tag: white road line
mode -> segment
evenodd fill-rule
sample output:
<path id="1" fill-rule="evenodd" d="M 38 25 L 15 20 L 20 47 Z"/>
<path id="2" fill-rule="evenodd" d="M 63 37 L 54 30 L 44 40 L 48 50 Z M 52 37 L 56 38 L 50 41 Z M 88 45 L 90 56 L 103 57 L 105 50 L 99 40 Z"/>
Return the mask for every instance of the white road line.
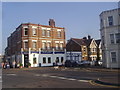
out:
<path id="1" fill-rule="evenodd" d="M 0 84 L 2 82 L 0 79 Z"/>
<path id="2" fill-rule="evenodd" d="M 87 80 L 77 80 L 80 82 L 90 82 Z"/>
<path id="3" fill-rule="evenodd" d="M 38 74 L 34 75 L 37 76 L 41 76 Z"/>
<path id="4" fill-rule="evenodd" d="M 57 78 L 57 76 L 56 76 L 50 76 L 48 77 Z"/>
<path id="5" fill-rule="evenodd" d="M 12 76 L 16 76 L 16 74 L 7 74 L 5 75 Z"/>
<path id="6" fill-rule="evenodd" d="M 61 77 L 57 77 L 60 79 L 66 79 L 68 78 Z"/>
<path id="7" fill-rule="evenodd" d="M 41 76 L 48 77 L 48 75 L 46 74 L 44 74 Z"/>
<path id="8" fill-rule="evenodd" d="M 72 81 L 77 79 L 69 78 L 66 80 L 72 80 Z"/>
<path id="9" fill-rule="evenodd" d="M 85 82 L 89 82 L 89 80 L 78 80 L 73 78 L 69 78 L 57 76 L 52 76 L 45 74 L 39 75 L 41 74 L 37 74 L 34 76 L 39 76 L 48 77 L 61 79 L 74 81 Z"/>

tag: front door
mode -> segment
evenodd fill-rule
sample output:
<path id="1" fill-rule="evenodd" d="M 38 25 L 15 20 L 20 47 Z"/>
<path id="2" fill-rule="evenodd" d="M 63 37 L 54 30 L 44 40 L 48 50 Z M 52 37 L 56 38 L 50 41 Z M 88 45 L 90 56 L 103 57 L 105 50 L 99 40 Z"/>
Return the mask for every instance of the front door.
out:
<path id="1" fill-rule="evenodd" d="M 28 67 L 29 57 L 29 55 L 28 54 L 24 54 L 24 67 Z"/>

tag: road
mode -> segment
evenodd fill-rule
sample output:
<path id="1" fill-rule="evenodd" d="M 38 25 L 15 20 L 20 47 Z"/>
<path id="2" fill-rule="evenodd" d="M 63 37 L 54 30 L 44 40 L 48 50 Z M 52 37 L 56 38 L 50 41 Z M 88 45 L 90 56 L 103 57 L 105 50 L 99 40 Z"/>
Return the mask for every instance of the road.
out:
<path id="1" fill-rule="evenodd" d="M 74 68 L 65 68 L 55 69 L 52 67 L 42 67 L 38 68 L 34 68 L 14 69 L 9 69 L 3 70 L 2 79 L 3 80 L 2 87 L 5 88 L 114 88 L 110 85 L 106 86 L 93 83 L 93 81 L 98 80 L 107 80 L 112 83 L 116 83 L 113 81 L 117 81 L 118 79 L 118 72 L 110 72 L 96 71 L 88 70 L 84 68 L 80 69 Z"/>

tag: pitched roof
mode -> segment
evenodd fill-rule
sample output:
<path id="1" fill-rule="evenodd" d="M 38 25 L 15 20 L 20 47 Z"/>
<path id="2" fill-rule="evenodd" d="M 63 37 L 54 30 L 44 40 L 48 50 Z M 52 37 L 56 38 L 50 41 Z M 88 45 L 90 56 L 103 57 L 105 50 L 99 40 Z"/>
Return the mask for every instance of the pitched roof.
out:
<path id="1" fill-rule="evenodd" d="M 85 39 L 72 38 L 71 38 L 73 41 L 80 45 L 86 45 Z"/>
<path id="2" fill-rule="evenodd" d="M 98 46 L 99 46 L 99 45 L 101 41 L 101 39 L 97 39 L 99 40 L 95 40 Z"/>

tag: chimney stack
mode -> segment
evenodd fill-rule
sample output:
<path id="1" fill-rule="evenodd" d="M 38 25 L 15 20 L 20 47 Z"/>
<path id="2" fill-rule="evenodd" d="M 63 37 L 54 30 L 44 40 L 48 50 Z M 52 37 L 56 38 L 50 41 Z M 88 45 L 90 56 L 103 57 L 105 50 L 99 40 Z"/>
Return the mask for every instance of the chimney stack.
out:
<path id="1" fill-rule="evenodd" d="M 55 27 L 55 23 L 54 19 L 49 19 L 49 26 L 54 27 Z"/>
<path id="2" fill-rule="evenodd" d="M 83 39 L 87 40 L 87 37 L 83 37 Z"/>
<path id="3" fill-rule="evenodd" d="M 88 34 L 88 40 L 92 39 L 91 38 L 90 34 L 89 36 Z"/>

